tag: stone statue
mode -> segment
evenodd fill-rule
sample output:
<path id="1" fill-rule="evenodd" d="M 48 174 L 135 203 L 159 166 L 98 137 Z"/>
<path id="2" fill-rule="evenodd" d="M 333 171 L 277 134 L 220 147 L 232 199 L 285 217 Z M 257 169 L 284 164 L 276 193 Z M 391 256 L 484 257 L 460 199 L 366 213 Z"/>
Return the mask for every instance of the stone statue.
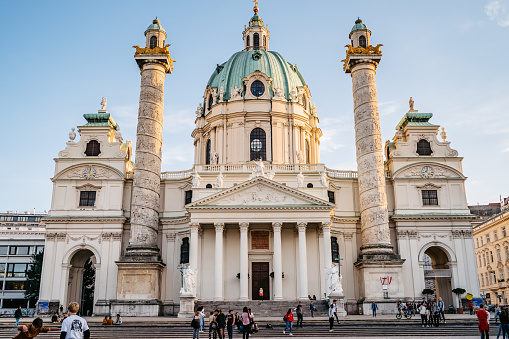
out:
<path id="1" fill-rule="evenodd" d="M 303 101 L 304 91 L 301 89 L 299 89 L 298 94 L 298 100 L 299 104 L 303 105 Z"/>
<path id="2" fill-rule="evenodd" d="M 322 171 L 320 174 L 320 182 L 323 187 L 328 187 L 329 185 L 327 175 L 325 171 Z"/>
<path id="3" fill-rule="evenodd" d="M 292 89 L 290 92 L 290 100 L 291 102 L 295 102 L 296 101 L 297 93 L 295 89 Z"/>
<path id="4" fill-rule="evenodd" d="M 297 188 L 303 188 L 304 186 L 304 176 L 301 171 L 300 171 L 298 175 L 297 176 Z"/>
<path id="5" fill-rule="evenodd" d="M 301 164 L 304 163 L 304 157 L 302 151 L 297 151 L 296 154 L 297 162 Z"/>
<path id="6" fill-rule="evenodd" d="M 445 129 L 446 128 L 442 127 L 442 133 L 441 131 L 440 135 L 444 142 L 446 141 L 447 137 L 447 132 L 446 134 Z"/>
<path id="7" fill-rule="evenodd" d="M 236 87 L 232 87 L 230 91 L 231 94 L 230 95 L 231 98 L 235 98 L 241 95 L 242 89 L 243 88 L 239 87 L 235 86 Z"/>
<path id="8" fill-rule="evenodd" d="M 414 111 L 414 101 L 412 97 L 410 97 L 409 101 L 409 105 L 410 111 Z"/>
<path id="9" fill-rule="evenodd" d="M 334 264 L 332 264 L 330 268 L 326 269 L 325 272 L 327 274 L 329 283 L 329 294 L 337 294 L 341 295 L 343 294 L 342 281 L 342 277 L 339 273 L 339 271 L 338 267 Z"/>
<path id="10" fill-rule="evenodd" d="M 73 128 L 75 127 L 71 128 L 71 132 L 69 133 L 69 137 L 70 141 L 74 142 L 72 141 L 74 141 L 76 137 L 75 128 Z"/>
<path id="11" fill-rule="evenodd" d="M 216 178 L 216 183 L 214 184 L 215 188 L 221 188 L 223 187 L 224 175 L 223 177 L 221 170 Z"/>
<path id="12" fill-rule="evenodd" d="M 219 96 L 219 102 L 222 103 L 223 101 L 225 91 L 224 90 L 223 86 L 220 87 Z"/>
<path id="13" fill-rule="evenodd" d="M 122 135 L 120 131 L 120 127 L 119 126 L 114 134 L 114 137 L 120 142 L 124 141 L 123 140 Z"/>
<path id="14" fill-rule="evenodd" d="M 315 103 L 313 102 L 312 106 L 311 110 L 312 108 L 312 112 L 315 117 L 318 115 L 318 110 Z"/>
<path id="15" fill-rule="evenodd" d="M 202 106 L 202 102 L 201 104 L 200 102 L 197 108 L 196 112 L 195 112 L 197 117 L 201 117 L 202 115 L 203 110 Z"/>
<path id="16" fill-rule="evenodd" d="M 194 270 L 190 268 L 185 268 L 183 271 L 183 281 L 182 286 L 180 290 L 180 294 L 187 294 L 194 295 L 195 287 L 195 283 L 196 285 L 194 274 L 195 276 Z"/>
<path id="17" fill-rule="evenodd" d="M 212 105 L 215 105 L 217 102 L 217 88 L 213 88 L 211 94 L 211 95 L 213 99 Z"/>
<path id="18" fill-rule="evenodd" d="M 200 184 L 201 178 L 201 177 L 198 173 L 196 169 L 196 167 L 192 175 L 192 188 L 198 188 Z"/>
<path id="19" fill-rule="evenodd" d="M 212 151 L 211 155 L 210 156 L 210 161 L 212 165 L 216 165 L 218 164 L 218 160 L 219 156 L 217 152 L 216 151 Z"/>
<path id="20" fill-rule="evenodd" d="M 101 110 L 105 110 L 106 109 L 107 101 L 105 97 L 102 97 L 101 104 L 100 102 L 101 106 Z"/>
<path id="21" fill-rule="evenodd" d="M 266 178 L 270 180 L 273 180 L 274 175 L 275 177 L 275 172 L 273 171 L 267 171 L 267 173 L 265 175 Z"/>
<path id="22" fill-rule="evenodd" d="M 277 99 L 284 100 L 284 92 L 281 88 L 277 87 L 278 88 L 274 88 L 274 97 Z"/>

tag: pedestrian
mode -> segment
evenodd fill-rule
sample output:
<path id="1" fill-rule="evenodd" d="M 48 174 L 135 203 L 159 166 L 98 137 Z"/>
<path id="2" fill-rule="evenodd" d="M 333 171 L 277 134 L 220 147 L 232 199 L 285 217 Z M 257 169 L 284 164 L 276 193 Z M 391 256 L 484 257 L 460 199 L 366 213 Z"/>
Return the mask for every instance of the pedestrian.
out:
<path id="1" fill-rule="evenodd" d="M 497 305 L 495 309 L 495 323 L 498 323 L 498 320 L 500 316 L 500 312 L 501 310 L 499 305 Z"/>
<path id="2" fill-rule="evenodd" d="M 419 312 L 421 319 L 421 323 L 422 327 L 426 327 L 427 322 L 426 317 L 426 307 L 422 302 L 419 307 Z"/>
<path id="3" fill-rule="evenodd" d="M 58 318 L 57 311 L 54 311 L 56 312 L 52 315 L 51 322 L 54 323 L 58 323 Z"/>
<path id="4" fill-rule="evenodd" d="M 440 296 L 438 299 L 437 305 L 439 313 L 439 321 L 442 320 L 443 320 L 444 324 L 446 323 L 445 316 L 445 304 Z"/>
<path id="5" fill-rule="evenodd" d="M 115 323 L 113 324 L 117 325 L 121 325 L 122 323 L 122 317 L 121 319 L 120 314 L 117 314 L 116 317 Z"/>
<path id="6" fill-rule="evenodd" d="M 509 335 L 508 330 L 507 332 L 509 321 L 509 314 L 506 306 L 504 306 L 501 311 L 500 314 L 500 324 L 499 329 L 497 335 L 497 339 L 499 338 L 500 332 L 502 332 L 503 339 L 505 339 L 507 335 Z"/>
<path id="7" fill-rule="evenodd" d="M 296 327 L 299 327 L 299 323 L 301 328 L 302 328 L 303 318 L 303 309 L 302 302 L 299 302 L 298 305 L 295 310 L 296 310 L 297 318 L 297 322 Z"/>
<path id="8" fill-rule="evenodd" d="M 426 298 L 424 297 L 423 296 L 421 303 L 419 304 L 425 304 L 423 305 L 427 306 Z"/>
<path id="9" fill-rule="evenodd" d="M 314 318 L 314 311 L 316 310 L 314 305 L 314 301 L 312 300 L 310 301 L 310 305 L 309 307 L 312 318 Z"/>
<path id="10" fill-rule="evenodd" d="M 87 323 L 84 319 L 77 315 L 79 308 L 79 304 L 75 302 L 71 302 L 68 306 L 68 310 L 69 316 L 62 321 L 61 332 L 60 339 L 90 339 L 90 331 Z"/>
<path id="11" fill-rule="evenodd" d="M 432 327 L 432 314 L 431 310 L 432 308 L 432 304 L 431 302 L 427 302 L 426 309 L 427 327 Z"/>
<path id="12" fill-rule="evenodd" d="M 241 316 L 242 323 L 242 327 L 243 339 L 248 339 L 251 328 L 251 321 L 252 319 L 249 313 L 249 311 L 247 307 L 243 307 L 243 312 Z"/>
<path id="13" fill-rule="evenodd" d="M 438 327 L 440 318 L 437 302 L 433 302 L 432 306 L 431 307 L 431 327 L 434 327 L 432 326 Z"/>
<path id="14" fill-rule="evenodd" d="M 222 309 L 219 309 L 219 311 L 217 315 L 217 319 L 219 335 L 220 338 L 225 338 L 226 317 L 227 316 L 223 313 Z"/>
<path id="15" fill-rule="evenodd" d="M 204 332 L 205 322 L 205 316 L 204 307 L 202 306 L 197 309 L 200 311 L 200 332 Z"/>
<path id="16" fill-rule="evenodd" d="M 374 300 L 371 305 L 372 313 L 373 317 L 376 317 L 377 313 L 378 306 L 376 302 Z"/>
<path id="17" fill-rule="evenodd" d="M 64 314 L 64 309 L 62 304 L 60 307 L 60 315 L 63 316 Z"/>
<path id="18" fill-rule="evenodd" d="M 231 339 L 233 338 L 233 327 L 235 323 L 236 319 L 234 315 L 232 310 L 229 310 L 227 317 L 227 328 L 228 338 Z"/>
<path id="19" fill-rule="evenodd" d="M 484 311 L 484 306 L 482 303 L 479 310 L 475 313 L 479 321 L 478 327 L 481 334 L 481 339 L 489 339 L 489 326 L 490 314 L 485 309 Z"/>
<path id="20" fill-rule="evenodd" d="M 337 321 L 338 326 L 339 325 L 339 321 L 337 313 L 337 300 L 333 300 L 334 310 L 334 315 Z"/>
<path id="21" fill-rule="evenodd" d="M 212 339 L 216 339 L 218 334 L 219 334 L 218 328 L 218 324 L 216 319 L 217 311 L 217 310 L 210 312 L 209 321 L 209 339 L 214 338 Z"/>
<path id="22" fill-rule="evenodd" d="M 289 335 L 292 336 L 293 336 L 292 331 L 292 327 L 294 319 L 291 308 L 290 307 L 284 317 L 286 324 L 284 331 L 283 329 L 283 334 L 285 334 L 286 330 L 288 330 L 289 328 L 290 332 Z"/>
<path id="23" fill-rule="evenodd" d="M 468 306 L 470 313 L 470 315 L 473 315 L 473 305 L 471 301 L 468 301 Z"/>
<path id="24" fill-rule="evenodd" d="M 201 322 L 200 312 L 201 311 L 197 310 L 194 315 L 191 324 L 192 329 L 193 327 L 193 339 L 199 339 L 199 337 Z"/>
<path id="25" fill-rule="evenodd" d="M 108 325 L 108 316 L 106 315 L 102 321 L 102 325 Z"/>
<path id="26" fill-rule="evenodd" d="M 333 331 L 334 319 L 334 306 L 332 302 L 329 306 L 328 312 L 329 322 L 330 327 L 329 332 L 331 332 Z"/>
<path id="27" fill-rule="evenodd" d="M 263 288 L 260 288 L 259 291 L 259 298 L 262 302 L 263 300 Z"/>
<path id="28" fill-rule="evenodd" d="M 242 331 L 242 321 L 241 317 L 237 311 L 235 314 L 235 325 L 236 325 L 239 332 L 240 334 Z"/>
<path id="29" fill-rule="evenodd" d="M 37 318 L 33 320 L 32 324 L 26 325 L 21 325 L 17 326 L 17 328 L 20 332 L 15 336 L 14 335 L 13 339 L 27 339 L 36 337 L 41 332 L 45 333 L 49 331 L 58 331 L 61 329 L 57 327 L 47 328 L 49 327 L 43 327 L 43 321 L 41 318 Z"/>
<path id="30" fill-rule="evenodd" d="M 15 327 L 17 327 L 19 326 L 19 322 L 22 317 L 22 315 L 21 306 L 17 306 L 19 307 L 15 310 L 14 316 L 16 320 L 15 325 Z"/>

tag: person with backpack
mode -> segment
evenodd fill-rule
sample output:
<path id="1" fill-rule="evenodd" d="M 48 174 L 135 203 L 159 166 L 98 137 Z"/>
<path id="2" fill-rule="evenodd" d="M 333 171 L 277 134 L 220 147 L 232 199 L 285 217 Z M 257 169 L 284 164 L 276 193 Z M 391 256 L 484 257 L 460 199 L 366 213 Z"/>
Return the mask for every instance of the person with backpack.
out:
<path id="1" fill-rule="evenodd" d="M 218 325 L 218 330 L 220 339 L 221 338 L 225 338 L 226 317 L 226 316 L 222 311 L 220 308 L 216 317 Z"/>
<path id="2" fill-rule="evenodd" d="M 242 326 L 243 339 L 248 339 L 251 330 L 251 326 L 252 318 L 250 314 L 249 310 L 247 307 L 243 307 L 243 312 L 241 316 Z"/>
<path id="3" fill-rule="evenodd" d="M 293 336 L 292 332 L 292 328 L 294 319 L 292 312 L 292 309 L 290 308 L 285 315 L 283 319 L 286 321 L 286 325 L 284 331 L 283 329 L 283 334 L 285 334 L 286 330 L 288 330 L 289 328 L 290 332 L 289 335 L 292 336 Z"/>
<path id="4" fill-rule="evenodd" d="M 217 320 L 218 310 L 213 311 L 215 312 L 210 311 L 209 322 L 209 339 L 215 339 L 219 337 L 219 339 L 222 339 L 219 331 L 218 324 Z"/>
<path id="5" fill-rule="evenodd" d="M 16 320 L 15 327 L 18 327 L 20 319 L 22 318 L 22 314 L 21 307 L 20 305 L 16 310 L 14 314 L 14 316 Z"/>
<path id="6" fill-rule="evenodd" d="M 200 311 L 197 310 L 191 322 L 191 326 L 193 329 L 193 339 L 199 339 L 200 328 L 201 324 L 200 315 Z"/>
<path id="7" fill-rule="evenodd" d="M 442 320 L 443 320 L 444 324 L 446 323 L 445 316 L 445 304 L 440 296 L 438 299 L 437 305 L 439 313 L 439 321 Z"/>

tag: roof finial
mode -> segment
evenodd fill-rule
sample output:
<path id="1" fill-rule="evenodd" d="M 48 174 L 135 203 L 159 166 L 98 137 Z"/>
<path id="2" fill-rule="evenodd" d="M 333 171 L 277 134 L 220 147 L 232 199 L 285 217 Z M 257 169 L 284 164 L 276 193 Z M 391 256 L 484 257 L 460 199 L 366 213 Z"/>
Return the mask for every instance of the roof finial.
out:
<path id="1" fill-rule="evenodd" d="M 255 7 L 253 9 L 255 13 L 255 15 L 257 14 L 259 9 L 258 10 L 258 6 L 257 6 L 259 2 L 257 0 L 253 0 L 254 4 L 255 2 Z"/>

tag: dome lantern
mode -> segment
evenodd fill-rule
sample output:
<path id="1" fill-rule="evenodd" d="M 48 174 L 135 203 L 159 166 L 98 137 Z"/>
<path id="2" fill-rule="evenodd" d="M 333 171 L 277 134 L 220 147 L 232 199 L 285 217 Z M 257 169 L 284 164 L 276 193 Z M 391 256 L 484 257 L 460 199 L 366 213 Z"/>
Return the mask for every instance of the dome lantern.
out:
<path id="1" fill-rule="evenodd" d="M 255 5 L 253 9 L 254 13 L 249 22 L 249 27 L 246 28 L 243 33 L 244 46 L 244 50 L 249 51 L 249 50 L 258 49 L 268 50 L 269 34 L 268 27 L 265 27 L 262 18 L 258 14 L 259 9 L 258 6 L 258 1 L 254 0 Z"/>
<path id="2" fill-rule="evenodd" d="M 357 47 L 361 46 L 361 47 L 365 48 L 370 45 L 370 38 L 371 32 L 368 28 L 359 17 L 355 22 L 355 25 L 353 26 L 349 35 L 350 41 L 351 39 L 351 44 L 354 48 Z"/>
<path id="3" fill-rule="evenodd" d="M 156 16 L 151 25 L 150 24 L 144 33 L 146 37 L 146 47 L 152 48 L 159 47 L 164 47 L 167 36 L 165 30 Z"/>

